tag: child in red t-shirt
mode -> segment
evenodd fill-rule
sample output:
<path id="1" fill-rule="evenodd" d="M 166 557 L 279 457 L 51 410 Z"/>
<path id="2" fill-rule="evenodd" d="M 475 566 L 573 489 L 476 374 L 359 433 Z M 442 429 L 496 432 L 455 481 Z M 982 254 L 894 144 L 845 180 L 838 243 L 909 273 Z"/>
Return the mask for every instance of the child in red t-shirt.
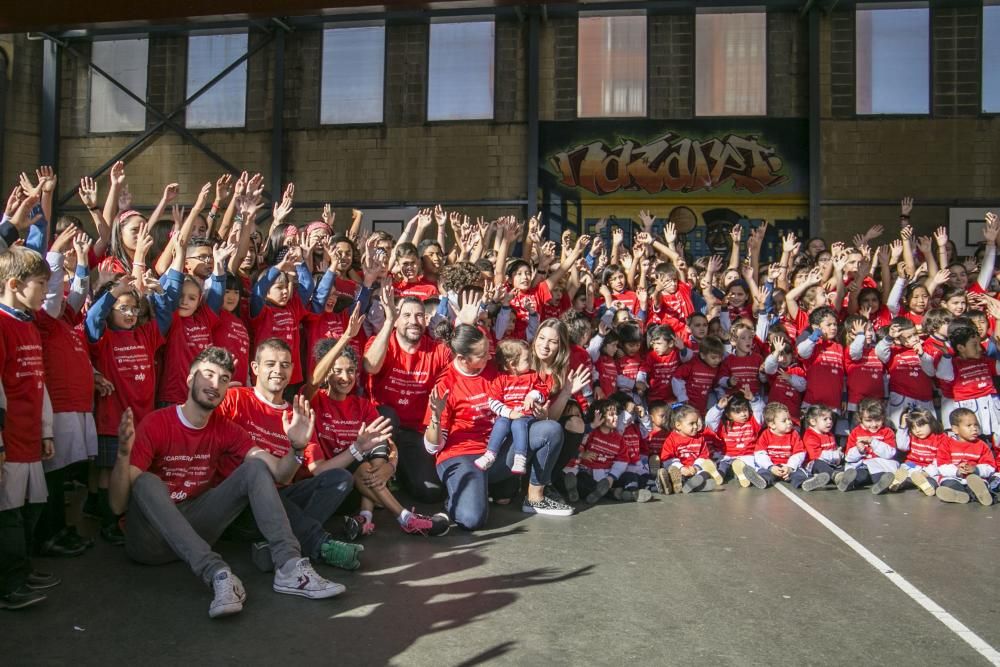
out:
<path id="1" fill-rule="evenodd" d="M 714 433 L 704 427 L 700 412 L 691 405 L 682 405 L 673 413 L 672 426 L 673 430 L 664 442 L 660 452 L 661 468 L 658 474 L 658 489 L 665 494 L 686 493 L 714 490 L 716 486 L 722 484 L 723 480 L 711 458 L 709 443 L 714 443 L 716 439 Z"/>
<path id="2" fill-rule="evenodd" d="M 779 481 L 786 481 L 794 488 L 798 488 L 808 479 L 808 473 L 802 468 L 806 458 L 805 448 L 792 420 L 787 407 L 779 403 L 772 403 L 767 406 L 764 412 L 764 420 L 766 427 L 757 439 L 754 448 L 754 466 L 747 466 L 744 473 L 749 481 L 757 488 L 766 488 L 774 485 Z"/>
<path id="3" fill-rule="evenodd" d="M 673 392 L 679 402 L 687 403 L 694 407 L 699 414 L 704 414 L 707 410 L 712 397 L 712 391 L 716 385 L 719 368 L 723 360 L 724 346 L 721 340 L 712 336 L 707 336 L 700 344 L 697 357 L 680 365 L 671 382 Z"/>
<path id="4" fill-rule="evenodd" d="M 800 419 L 803 393 L 806 388 L 806 372 L 793 353 L 791 343 L 785 334 L 772 334 L 769 338 L 771 353 L 764 359 L 763 370 L 768 380 L 769 389 L 767 399 L 768 403 L 779 402 L 788 408 L 793 420 L 797 423 Z"/>
<path id="5" fill-rule="evenodd" d="M 885 412 L 882 402 L 874 399 L 864 399 L 859 405 L 857 415 L 859 424 L 849 433 L 845 455 L 845 471 L 836 485 L 842 492 L 871 485 L 872 493 L 878 495 L 886 492 L 893 481 L 898 464 L 894 459 L 896 453 L 894 432 L 885 426 Z"/>
<path id="6" fill-rule="evenodd" d="M 760 422 L 764 408 L 763 401 L 753 395 L 748 385 L 741 387 L 741 393 L 722 397 L 709 411 L 706 416 L 706 426 L 715 431 L 722 447 L 719 457 L 718 467 L 720 475 L 727 480 L 735 477 L 741 487 L 746 488 L 750 486 L 750 482 L 744 472 L 747 466 L 753 466 L 755 442 L 761 429 Z"/>
<path id="7" fill-rule="evenodd" d="M 957 408 L 950 413 L 950 423 L 953 437 L 946 437 L 941 440 L 936 459 L 940 476 L 936 496 L 944 502 L 955 503 L 968 503 L 972 498 L 986 506 L 993 505 L 994 497 L 985 480 L 996 474 L 996 460 L 988 445 L 982 440 L 980 426 L 974 412 L 966 408 Z"/>
<path id="8" fill-rule="evenodd" d="M 628 464 L 627 447 L 623 436 L 616 428 L 619 413 L 617 403 L 609 399 L 594 401 L 590 408 L 588 416 L 592 429 L 584 439 L 577 464 L 571 463 L 565 470 L 564 481 L 570 501 L 574 502 L 579 499 L 580 494 L 586 494 L 585 499 L 588 504 L 595 504 L 609 492 L 619 477 L 626 471 Z"/>
<path id="9" fill-rule="evenodd" d="M 635 401 L 641 400 L 648 387 L 648 369 L 645 365 L 645 361 L 642 355 L 642 330 L 636 322 L 627 322 L 618 326 L 617 330 L 620 341 L 617 361 L 618 367 L 615 384 L 617 389 L 629 393 Z"/>
<path id="10" fill-rule="evenodd" d="M 730 340 L 732 352 L 724 359 L 719 368 L 718 375 L 718 386 L 721 392 L 732 394 L 744 386 L 748 387 L 752 396 L 759 397 L 762 389 L 760 375 L 764 359 L 755 349 L 755 335 L 753 327 L 743 320 L 736 321 L 730 330 Z"/>
<path id="11" fill-rule="evenodd" d="M 495 357 L 498 375 L 490 384 L 488 391 L 490 409 L 497 415 L 485 452 L 473 462 L 477 468 L 484 471 L 489 469 L 495 461 L 508 437 L 512 437 L 513 462 L 511 473 L 523 475 L 527 470 L 528 433 L 530 426 L 534 421 L 534 408 L 544 402 L 544 394 L 538 389 L 539 375 L 531 369 L 528 343 L 519 339 L 505 339 L 498 343 Z"/>
<path id="12" fill-rule="evenodd" d="M 613 329 L 602 336 L 598 334 L 591 342 L 589 349 L 594 366 L 594 397 L 599 400 L 608 398 L 615 392 L 618 370 L 618 365 L 616 359 L 620 341 L 618 334 Z"/>
<path id="13" fill-rule="evenodd" d="M 837 443 L 834 433 L 835 413 L 827 406 L 815 405 L 807 410 L 804 417 L 805 431 L 803 435 L 803 444 L 805 448 L 807 461 L 804 467 L 811 476 L 801 484 L 802 490 L 809 492 L 825 487 L 832 481 L 837 482 L 843 474 L 844 455 Z"/>
<path id="14" fill-rule="evenodd" d="M 942 422 L 950 422 L 950 413 L 957 408 L 967 408 L 975 414 L 982 434 L 989 436 L 1000 432 L 1000 407 L 993 383 L 993 377 L 1000 373 L 1000 364 L 993 359 L 984 356 L 981 336 L 973 326 L 958 326 L 949 331 L 949 339 L 955 357 L 945 354 L 939 360 L 936 371 L 937 381 L 949 384 L 951 397 L 942 399 L 941 412 Z"/>
<path id="15" fill-rule="evenodd" d="M 890 322 L 888 334 L 875 348 L 877 354 L 888 370 L 888 393 L 887 421 L 900 429 L 904 428 L 903 414 L 908 410 L 934 411 L 933 397 L 935 366 L 934 357 L 926 351 L 915 324 L 907 318 L 897 317 Z"/>
<path id="16" fill-rule="evenodd" d="M 937 454 L 944 436 L 942 427 L 932 411 L 921 409 L 910 409 L 902 415 L 902 423 L 896 433 L 896 449 L 907 453 L 906 459 L 895 472 L 893 481 L 889 488 L 891 492 L 902 490 L 907 485 L 915 486 L 927 496 L 935 496 L 936 478 L 938 474 Z"/>
<path id="17" fill-rule="evenodd" d="M 648 351 L 645 358 L 645 367 L 647 371 L 647 388 L 645 397 L 648 405 L 652 405 L 653 401 L 662 401 L 673 402 L 674 397 L 671 385 L 671 381 L 677 369 L 682 361 L 686 361 L 691 355 L 686 349 L 682 340 L 669 326 L 659 325 L 649 328 L 646 336 Z"/>
<path id="18" fill-rule="evenodd" d="M 671 431 L 672 411 L 670 405 L 664 401 L 650 401 L 648 408 L 648 414 L 652 427 L 647 437 L 647 449 L 649 453 L 647 463 L 652 484 L 652 488 L 659 490 L 657 480 L 659 471 L 661 467 L 660 454 L 664 443 Z"/>

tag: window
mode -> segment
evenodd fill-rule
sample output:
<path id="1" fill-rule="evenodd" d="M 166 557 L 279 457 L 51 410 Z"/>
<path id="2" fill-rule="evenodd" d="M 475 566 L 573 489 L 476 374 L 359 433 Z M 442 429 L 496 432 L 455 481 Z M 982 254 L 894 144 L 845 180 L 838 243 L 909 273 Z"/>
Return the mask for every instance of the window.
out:
<path id="1" fill-rule="evenodd" d="M 856 13 L 856 110 L 858 114 L 929 114 L 930 94 L 929 12 L 927 8 L 900 8 L 896 9 L 858 9 Z"/>
<path id="2" fill-rule="evenodd" d="M 331 28 L 324 31 L 322 62 L 321 103 L 320 121 L 325 124 L 380 123 L 383 119 L 383 100 L 385 33 L 384 26 Z"/>
<path id="3" fill-rule="evenodd" d="M 982 87 L 982 111 L 993 113 L 1000 113 L 1000 67 L 996 66 L 997 45 L 1000 41 L 1000 4 L 984 5 L 983 14 L 982 51 L 983 74 Z"/>
<path id="4" fill-rule="evenodd" d="M 190 128 L 207 128 L 240 127 L 245 126 L 247 75 L 247 67 L 245 61 L 197 98 L 186 110 L 186 125 Z M 187 97 L 189 97 L 247 52 L 248 38 L 246 33 L 219 35 L 192 35 L 188 39 Z"/>
<path id="5" fill-rule="evenodd" d="M 578 117 L 621 117 L 646 115 L 646 92 L 647 52 L 646 17 L 642 15 L 618 15 L 614 16 L 580 16 L 578 26 Z"/>
<path id="6" fill-rule="evenodd" d="M 494 72 L 494 21 L 470 21 L 466 22 L 435 22 L 430 25 L 429 73 L 427 111 L 428 120 L 450 120 L 489 119 L 493 118 Z"/>
<path id="7" fill-rule="evenodd" d="M 140 131 L 144 129 L 146 114 L 143 106 L 100 74 L 91 70 L 90 132 Z M 92 62 L 142 99 L 146 99 L 147 83 L 148 39 L 97 41 L 92 44 Z"/>
<path id="8" fill-rule="evenodd" d="M 695 49 L 696 67 L 696 116 L 749 116 L 766 114 L 766 14 L 762 12 L 739 13 L 700 13 L 696 15 Z"/>

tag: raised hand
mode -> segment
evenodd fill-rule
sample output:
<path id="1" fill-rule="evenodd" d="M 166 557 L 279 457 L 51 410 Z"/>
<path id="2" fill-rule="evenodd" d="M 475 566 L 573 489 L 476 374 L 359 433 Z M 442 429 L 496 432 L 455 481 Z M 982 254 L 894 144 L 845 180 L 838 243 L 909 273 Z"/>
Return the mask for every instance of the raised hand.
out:
<path id="1" fill-rule="evenodd" d="M 303 395 L 297 395 L 292 402 L 292 414 L 286 412 L 282 414 L 282 424 L 284 432 L 295 449 L 303 449 L 308 443 L 313 433 L 315 425 L 315 414 L 308 401 Z"/>
<path id="2" fill-rule="evenodd" d="M 85 266 L 88 260 L 88 256 L 93 242 L 90 236 L 86 232 L 79 231 L 73 238 L 73 248 L 77 258 L 78 265 Z"/>
<path id="3" fill-rule="evenodd" d="M 90 209 L 98 207 L 97 200 L 98 192 L 96 182 L 91 177 L 85 177 L 80 179 L 80 186 L 77 193 L 83 205 Z"/>
<path id="4" fill-rule="evenodd" d="M 355 338 L 360 332 L 366 316 L 360 312 L 360 303 L 356 303 L 353 309 L 347 324 L 343 335 L 350 339 Z"/>
<path id="5" fill-rule="evenodd" d="M 478 318 L 481 301 L 477 293 L 473 290 L 463 290 L 460 295 L 460 307 L 457 314 L 457 322 L 474 326 Z"/>
<path id="6" fill-rule="evenodd" d="M 52 243 L 50 250 L 55 253 L 63 254 L 72 246 L 74 238 L 79 231 L 79 228 L 71 224 L 66 227 L 56 238 Z"/>
<path id="7" fill-rule="evenodd" d="M 912 197 L 904 197 L 901 201 L 901 216 L 908 217 L 912 211 L 914 201 Z"/>
<path id="8" fill-rule="evenodd" d="M 179 194 L 179 183 L 169 183 L 164 188 L 162 195 L 162 201 L 164 205 L 169 204 L 177 198 Z"/>
<path id="9" fill-rule="evenodd" d="M 946 246 L 948 241 L 948 234 L 947 230 L 944 226 L 940 226 L 935 230 L 934 234 L 934 238 L 937 246 L 942 248 Z"/>
<path id="10" fill-rule="evenodd" d="M 567 376 L 567 385 L 569 386 L 571 394 L 576 394 L 584 390 L 591 383 L 591 373 L 585 366 L 581 365 L 570 371 Z"/>
<path id="11" fill-rule="evenodd" d="M 667 245 L 672 247 L 677 239 L 678 234 L 677 232 L 676 225 L 672 222 L 668 222 L 664 228 L 664 238 Z"/>
<path id="12" fill-rule="evenodd" d="M 435 416 L 440 417 L 444 410 L 446 405 L 446 398 L 438 394 L 437 388 L 435 386 L 430 395 L 428 401 L 431 411 Z"/>
<path id="13" fill-rule="evenodd" d="M 646 210 L 640 210 L 638 214 L 641 222 L 643 226 L 647 233 L 651 233 L 653 226 L 655 223 L 655 217 L 650 211 Z"/>
<path id="14" fill-rule="evenodd" d="M 126 181 L 125 167 L 125 163 L 119 160 L 112 166 L 109 175 L 111 185 L 120 187 L 124 185 Z"/>
<path id="15" fill-rule="evenodd" d="M 216 194 L 215 197 L 216 201 L 221 202 L 226 200 L 232 190 L 232 174 L 223 174 L 217 180 L 215 190 Z"/>
<path id="16" fill-rule="evenodd" d="M 359 452 L 366 452 L 387 441 L 392 437 L 392 422 L 387 418 L 381 416 L 369 423 L 360 427 L 354 445 Z"/>

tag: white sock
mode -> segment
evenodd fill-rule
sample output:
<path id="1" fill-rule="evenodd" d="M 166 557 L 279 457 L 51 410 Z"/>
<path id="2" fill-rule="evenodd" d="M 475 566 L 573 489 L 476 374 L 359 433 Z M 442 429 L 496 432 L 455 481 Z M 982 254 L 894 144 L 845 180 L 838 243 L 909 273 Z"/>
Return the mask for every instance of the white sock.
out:
<path id="1" fill-rule="evenodd" d="M 373 522 L 373 512 L 366 510 L 359 511 L 359 515 L 365 518 L 369 523 Z"/>
<path id="2" fill-rule="evenodd" d="M 297 565 L 299 558 L 292 558 L 287 561 L 279 568 L 280 572 L 284 575 L 290 574 L 294 570 Z"/>
<path id="3" fill-rule="evenodd" d="M 411 514 L 410 510 L 403 509 L 401 513 L 398 517 L 398 521 L 401 526 L 405 526 Z"/>

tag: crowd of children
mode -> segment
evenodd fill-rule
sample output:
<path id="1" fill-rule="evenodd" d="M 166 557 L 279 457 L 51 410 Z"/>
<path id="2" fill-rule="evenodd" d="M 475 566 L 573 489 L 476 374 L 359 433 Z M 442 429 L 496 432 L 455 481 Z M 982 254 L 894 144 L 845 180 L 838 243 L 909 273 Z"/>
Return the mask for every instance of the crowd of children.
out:
<path id="1" fill-rule="evenodd" d="M 47 167 L 23 176 L 8 198 L 0 231 L 0 545 L 0 605 L 15 609 L 58 581 L 30 568 L 30 555 L 76 556 L 91 544 L 66 523 L 64 488 L 78 478 L 90 487 L 85 512 L 98 517 L 105 540 L 122 542 L 121 521 L 109 503 L 109 481 L 120 452 L 119 425 L 188 399 L 190 365 L 209 347 L 223 348 L 234 360 L 233 384 L 253 387 L 257 344 L 277 339 L 293 352 L 285 399 L 301 393 L 322 408 L 301 476 L 361 459 L 349 437 L 376 419 L 393 421 L 394 443 L 377 456 L 412 481 L 428 467 L 400 444 L 407 430 L 428 428 L 428 451 L 439 451 L 450 432 L 436 422 L 446 398 L 429 390 L 442 371 L 483 368 L 453 340 L 461 328 L 470 347 L 484 335 L 490 375 L 480 396 L 463 396 L 462 425 L 490 436 L 466 444 L 478 470 L 488 471 L 509 452 L 514 475 L 530 473 L 529 431 L 537 419 L 559 419 L 566 434 L 552 483 L 570 502 L 649 501 L 655 494 L 706 492 L 728 482 L 761 489 L 783 482 L 806 492 L 868 488 L 878 494 L 914 489 L 945 502 L 992 504 L 1000 487 L 995 458 L 1000 427 L 997 375 L 1000 306 L 994 269 L 1000 222 L 989 213 L 975 254 L 960 258 L 944 227 L 920 238 L 908 223 L 913 201 L 904 200 L 895 232 L 875 226 L 849 243 L 782 237 L 779 256 L 766 265 L 760 255 L 767 227 L 732 227 L 728 256 L 691 257 L 673 224 L 644 211 L 630 247 L 621 228 L 599 225 L 594 237 L 563 232 L 557 244 L 538 220 L 476 220 L 438 208 L 419 211 L 397 239 L 383 232 L 365 233 L 360 211 L 341 229 L 330 210 L 305 226 L 290 223 L 295 193 L 291 184 L 273 205 L 268 231 L 262 234 L 263 177 L 245 173 L 204 184 L 187 212 L 176 204 L 181 187 L 170 183 L 149 216 L 133 208 L 123 163 L 113 165 L 103 206 L 94 180 L 82 178 L 78 194 L 90 220 L 52 213 L 57 176 Z M 355 482 L 365 486 L 349 538 L 371 533 L 376 502 L 391 508 L 404 528 L 423 525 L 364 470 Z M 564 513 L 554 501 L 531 501 L 530 510 Z M 573 397 L 553 415 L 554 397 L 569 386 Z M 452 364 L 446 341 L 465 366 Z"/>

